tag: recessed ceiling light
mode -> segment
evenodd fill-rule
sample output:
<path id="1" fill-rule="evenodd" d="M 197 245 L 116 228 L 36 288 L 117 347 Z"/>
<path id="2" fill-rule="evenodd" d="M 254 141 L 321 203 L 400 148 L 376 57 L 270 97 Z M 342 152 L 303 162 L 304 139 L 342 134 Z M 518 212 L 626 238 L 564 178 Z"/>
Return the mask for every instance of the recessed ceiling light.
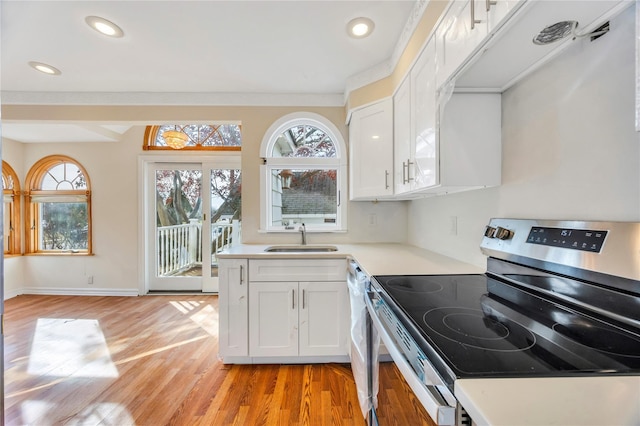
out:
<path id="1" fill-rule="evenodd" d="M 105 35 L 118 38 L 124 36 L 123 30 L 117 25 L 110 21 L 100 17 L 94 16 L 87 16 L 84 21 L 93 29 Z"/>
<path id="2" fill-rule="evenodd" d="M 28 64 L 36 70 L 45 74 L 52 75 L 60 75 L 61 71 L 54 67 L 50 65 L 44 63 L 32 61 L 28 62 Z"/>
<path id="3" fill-rule="evenodd" d="M 366 37 L 371 34 L 375 26 L 372 20 L 368 18 L 364 17 L 360 17 L 352 20 L 348 23 L 347 27 L 347 31 L 350 36 L 356 38 L 362 38 Z"/>

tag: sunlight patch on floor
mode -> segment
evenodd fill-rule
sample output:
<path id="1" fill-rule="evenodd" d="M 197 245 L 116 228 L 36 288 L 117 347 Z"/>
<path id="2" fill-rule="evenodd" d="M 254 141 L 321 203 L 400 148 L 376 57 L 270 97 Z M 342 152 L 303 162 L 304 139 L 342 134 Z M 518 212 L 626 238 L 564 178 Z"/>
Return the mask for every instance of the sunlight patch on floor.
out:
<path id="1" fill-rule="evenodd" d="M 218 316 L 214 308 L 209 304 L 205 304 L 205 302 L 191 301 L 171 301 L 170 304 L 182 313 L 186 315 L 191 314 L 190 319 L 208 333 L 213 336 L 218 336 Z"/>
<path id="2" fill-rule="evenodd" d="M 97 320 L 75 319 L 39 318 L 37 323 L 32 345 L 27 372 L 34 375 L 62 377 L 95 377 L 113 378 L 118 377 L 118 370 L 113 362 L 103 333 Z"/>
<path id="3" fill-rule="evenodd" d="M 135 422 L 126 408 L 120 404 L 114 403 L 96 403 L 88 406 L 79 413 L 68 419 L 64 422 L 65 426 L 92 426 L 105 424 L 109 424 L 122 426 L 131 425 L 135 425 Z M 56 420 L 51 417 L 50 412 L 56 412 L 56 404 L 45 401 L 35 400 L 27 400 L 21 404 L 22 417 L 24 424 L 35 425 L 48 425 L 57 424 Z M 108 423 L 104 423 L 105 419 L 108 419 Z"/>

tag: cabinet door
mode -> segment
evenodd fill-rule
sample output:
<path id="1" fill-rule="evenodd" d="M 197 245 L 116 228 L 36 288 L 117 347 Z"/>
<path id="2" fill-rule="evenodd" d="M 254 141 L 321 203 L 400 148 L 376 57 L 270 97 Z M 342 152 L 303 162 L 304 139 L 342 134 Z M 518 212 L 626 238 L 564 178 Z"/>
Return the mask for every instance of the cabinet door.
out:
<path id="1" fill-rule="evenodd" d="M 219 349 L 221 357 L 230 356 L 248 356 L 248 284 L 247 279 L 248 263 L 247 259 L 219 259 Z"/>
<path id="2" fill-rule="evenodd" d="M 488 31 L 490 32 L 500 25 L 507 16 L 525 1 L 523 0 L 493 0 L 487 7 L 489 8 L 487 22 L 488 20 Z"/>
<path id="3" fill-rule="evenodd" d="M 353 112 L 349 126 L 350 132 L 350 199 L 355 200 L 389 196 L 393 194 L 393 107 L 391 99 L 387 99 Z"/>
<path id="4" fill-rule="evenodd" d="M 343 282 L 302 282 L 298 285 L 300 290 L 299 313 L 299 352 L 300 356 L 317 356 L 348 355 L 348 342 L 350 310 L 348 300 L 347 283 Z"/>
<path id="5" fill-rule="evenodd" d="M 298 283 L 284 282 L 251 282 L 249 291 L 249 325 L 250 343 L 249 352 L 251 357 L 268 356 L 298 356 Z"/>
<path id="6" fill-rule="evenodd" d="M 495 186 L 501 184 L 501 95 L 497 93 L 454 93 L 448 103 L 441 105 L 440 127 L 441 165 L 441 188 L 436 188 L 437 193 L 451 192 L 482 187 Z"/>
<path id="7" fill-rule="evenodd" d="M 407 169 L 411 162 L 412 143 L 411 142 L 411 79 L 407 76 L 396 92 L 393 99 L 394 125 L 394 190 L 395 194 L 401 194 L 410 191 L 410 181 L 407 173 Z"/>
<path id="8" fill-rule="evenodd" d="M 436 31 L 438 62 L 438 87 L 442 84 L 464 63 L 471 53 L 482 41 L 488 33 L 486 0 L 454 0 L 447 11 L 443 20 Z"/>
<path id="9" fill-rule="evenodd" d="M 412 180 L 412 190 L 436 185 L 438 180 L 438 148 L 436 132 L 436 88 L 435 39 L 431 39 L 418 58 L 410 73 L 412 94 L 411 99 L 412 114 L 413 163 L 409 169 L 409 175 Z"/>

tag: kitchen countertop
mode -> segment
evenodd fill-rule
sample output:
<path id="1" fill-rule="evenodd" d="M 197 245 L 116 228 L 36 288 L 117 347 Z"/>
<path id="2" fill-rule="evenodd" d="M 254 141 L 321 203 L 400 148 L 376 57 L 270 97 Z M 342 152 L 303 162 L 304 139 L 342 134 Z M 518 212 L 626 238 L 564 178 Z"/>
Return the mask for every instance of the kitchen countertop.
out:
<path id="1" fill-rule="evenodd" d="M 455 395 L 477 425 L 512 426 L 551 426 L 590 425 L 595 426 L 640 425 L 640 376 L 610 376 L 608 377 L 581 377 L 478 379 L 463 379 L 455 381 Z"/>
<path id="2" fill-rule="evenodd" d="M 243 244 L 232 247 L 217 255 L 221 258 L 276 259 L 342 258 L 354 258 L 367 275 L 384 275 L 397 274 L 402 275 L 425 274 L 457 274 L 484 273 L 485 268 L 467 263 L 430 251 L 404 244 L 386 243 L 368 243 L 366 244 L 325 244 L 337 247 L 338 251 L 330 252 L 298 252 L 294 253 L 270 252 L 264 252 L 267 247 L 280 244 Z"/>

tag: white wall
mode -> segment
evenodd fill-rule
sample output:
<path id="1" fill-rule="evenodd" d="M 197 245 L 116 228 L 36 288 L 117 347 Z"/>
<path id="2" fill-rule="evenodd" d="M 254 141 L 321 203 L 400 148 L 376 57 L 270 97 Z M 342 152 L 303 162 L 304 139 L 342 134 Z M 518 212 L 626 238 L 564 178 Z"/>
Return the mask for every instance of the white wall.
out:
<path id="1" fill-rule="evenodd" d="M 610 220 L 615 221 L 640 221 L 640 136 L 635 130 L 635 33 L 634 8 L 631 7 L 611 21 L 611 32 L 592 43 L 588 39 L 576 40 L 569 49 L 527 78 L 503 93 L 502 112 L 502 136 L 503 150 L 502 183 L 501 187 L 410 202 L 408 234 L 410 243 L 484 267 L 485 258 L 478 249 L 484 227 L 491 217 Z M 451 217 L 457 218 L 457 236 L 451 230 Z"/>
<path id="2" fill-rule="evenodd" d="M 143 152 L 142 147 L 145 126 L 138 124 L 131 128 L 118 143 L 20 143 L 8 140 L 3 141 L 3 158 L 15 169 L 22 184 L 30 167 L 42 157 L 54 154 L 68 155 L 82 164 L 89 175 L 92 190 L 93 256 L 67 256 L 31 255 L 8 258 L 4 261 L 5 298 L 25 293 L 70 294 L 109 294 L 136 295 L 143 286 L 139 281 L 144 263 L 139 251 L 139 197 L 141 193 L 138 180 L 139 157 L 170 155 L 175 158 L 177 153 Z M 137 122 L 156 122 L 175 112 L 177 122 L 187 122 L 189 117 L 202 122 L 204 116 L 210 119 L 231 119 L 243 121 L 242 167 L 243 171 L 243 241 L 253 243 L 296 243 L 300 238 L 298 233 L 288 235 L 278 234 L 268 235 L 259 232 L 259 169 L 260 165 L 259 146 L 265 131 L 278 118 L 295 110 L 309 110 L 309 108 L 275 108 L 271 107 L 241 108 L 180 108 L 144 116 L 151 108 L 100 108 L 88 119 L 108 121 L 115 110 L 121 116 L 129 116 Z M 307 235 L 310 243 L 385 242 L 406 242 L 407 203 L 403 202 L 386 203 L 348 203 L 349 232 L 344 233 Z M 313 111 L 327 116 L 345 135 L 344 108 L 321 108 Z M 70 121 L 82 114 L 90 114 L 93 110 L 68 108 L 58 113 Z M 370 214 L 375 215 L 373 224 L 369 224 Z M 93 276 L 93 284 L 88 284 L 88 276 Z M 46 111 L 34 114 L 48 115 Z"/>

